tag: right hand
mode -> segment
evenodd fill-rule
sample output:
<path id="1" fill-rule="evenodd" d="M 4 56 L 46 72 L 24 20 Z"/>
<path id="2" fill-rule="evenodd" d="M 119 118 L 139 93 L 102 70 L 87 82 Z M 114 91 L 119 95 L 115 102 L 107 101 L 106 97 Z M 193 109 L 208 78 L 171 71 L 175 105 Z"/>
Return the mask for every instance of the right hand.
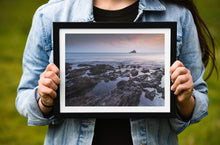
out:
<path id="1" fill-rule="evenodd" d="M 60 82 L 59 74 L 59 70 L 55 64 L 54 63 L 50 63 L 47 67 L 45 71 L 40 75 L 40 78 L 38 82 L 38 93 L 39 93 L 41 101 L 39 103 L 40 108 L 43 113 L 47 113 L 48 108 L 43 107 L 42 104 L 40 104 L 42 100 L 42 102 L 46 105 L 49 106 L 53 106 L 54 102 L 54 100 L 56 97 L 57 96 L 56 91 Z"/>

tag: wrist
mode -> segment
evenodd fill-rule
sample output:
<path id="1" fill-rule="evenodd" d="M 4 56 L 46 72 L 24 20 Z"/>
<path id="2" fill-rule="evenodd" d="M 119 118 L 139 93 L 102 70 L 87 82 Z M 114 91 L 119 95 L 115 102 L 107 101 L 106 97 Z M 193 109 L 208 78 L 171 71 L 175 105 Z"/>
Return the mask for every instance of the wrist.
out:
<path id="1" fill-rule="evenodd" d="M 41 98 L 40 100 L 41 102 L 40 103 L 46 108 L 53 108 L 55 106 L 53 105 L 49 106 L 44 103 L 43 102 Z"/>
<path id="2" fill-rule="evenodd" d="M 38 105 L 41 111 L 44 115 L 49 114 L 51 114 L 49 113 L 53 110 L 53 106 L 49 106 L 44 104 L 41 98 L 39 98 L 38 103 Z"/>
<path id="3" fill-rule="evenodd" d="M 177 106 L 179 114 L 182 118 L 182 119 L 186 121 L 190 120 L 190 119 L 192 116 L 195 105 L 195 100 L 193 96 L 191 96 L 188 100 L 180 103 L 177 103 Z"/>

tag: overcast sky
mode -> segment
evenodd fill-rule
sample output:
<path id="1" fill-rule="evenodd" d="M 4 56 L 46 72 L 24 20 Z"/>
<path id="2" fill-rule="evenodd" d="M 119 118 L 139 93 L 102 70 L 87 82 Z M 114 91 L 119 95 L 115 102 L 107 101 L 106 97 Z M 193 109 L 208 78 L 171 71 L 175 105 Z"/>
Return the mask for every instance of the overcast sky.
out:
<path id="1" fill-rule="evenodd" d="M 139 53 L 146 53 L 159 52 L 163 53 L 164 51 L 164 34 L 66 34 L 66 52 L 103 52 L 112 52 L 127 53 L 133 50 L 136 50 L 138 54 Z"/>

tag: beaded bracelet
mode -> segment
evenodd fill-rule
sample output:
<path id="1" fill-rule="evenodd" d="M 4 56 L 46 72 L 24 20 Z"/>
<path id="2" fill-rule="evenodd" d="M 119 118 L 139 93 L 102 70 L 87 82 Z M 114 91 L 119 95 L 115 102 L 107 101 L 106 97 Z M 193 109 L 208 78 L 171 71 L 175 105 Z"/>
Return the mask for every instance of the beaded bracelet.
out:
<path id="1" fill-rule="evenodd" d="M 55 106 L 54 105 L 50 106 L 44 104 L 42 100 L 43 99 L 39 99 L 41 100 L 41 104 L 45 107 L 47 108 L 51 108 Z"/>

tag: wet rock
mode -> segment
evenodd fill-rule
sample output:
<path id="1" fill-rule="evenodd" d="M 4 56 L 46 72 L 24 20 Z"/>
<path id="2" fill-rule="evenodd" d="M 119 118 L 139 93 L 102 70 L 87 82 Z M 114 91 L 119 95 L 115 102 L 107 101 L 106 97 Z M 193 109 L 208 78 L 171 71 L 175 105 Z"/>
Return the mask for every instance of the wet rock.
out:
<path id="1" fill-rule="evenodd" d="M 85 68 L 81 68 L 83 69 L 76 69 L 72 70 L 67 74 L 69 74 L 68 78 L 70 79 L 79 77 L 83 75 L 84 73 L 85 75 L 85 72 L 89 69 Z"/>
<path id="2" fill-rule="evenodd" d="M 136 106 L 139 104 L 140 98 L 142 91 L 146 92 L 144 96 L 152 100 L 153 100 L 157 92 L 162 93 L 162 97 L 164 97 L 164 89 L 159 86 L 161 78 L 164 74 L 164 70 L 160 68 L 156 68 L 151 71 L 149 68 L 141 68 L 141 66 L 132 64 L 133 65 L 127 65 L 121 64 L 116 67 L 106 64 L 88 65 L 90 64 L 79 64 L 78 67 L 83 67 L 76 69 L 72 70 L 71 64 L 66 64 L 66 74 L 67 72 L 66 79 L 67 77 L 66 84 L 66 103 L 70 105 L 85 106 Z M 106 94 L 100 91 L 100 93 L 94 93 L 93 90 L 96 86 L 98 84 L 102 81 L 102 83 L 110 83 L 120 78 L 121 79 L 126 78 L 126 80 L 122 80 L 117 83 L 115 87 L 111 87 L 111 90 L 107 89 L 108 93 Z M 139 75 L 138 69 L 139 70 L 146 74 Z M 146 88 L 154 88 L 154 91 L 150 91 Z"/>
<path id="3" fill-rule="evenodd" d="M 142 67 L 140 66 L 139 64 L 137 67 L 138 69 Z"/>
<path id="4" fill-rule="evenodd" d="M 116 80 L 119 76 L 119 74 L 115 72 L 111 72 L 107 74 L 106 73 L 102 75 L 101 74 L 99 78 L 96 79 L 104 80 L 106 82 Z"/>
<path id="5" fill-rule="evenodd" d="M 143 82 L 141 82 L 142 89 L 143 88 L 148 88 L 146 87 L 152 88 L 153 86 L 151 82 L 145 81 Z"/>
<path id="6" fill-rule="evenodd" d="M 158 86 L 156 88 L 158 93 L 162 93 L 164 90 L 165 89 Z"/>
<path id="7" fill-rule="evenodd" d="M 163 90 L 162 92 L 162 96 L 160 97 L 164 99 L 165 98 L 165 94 Z"/>
<path id="8" fill-rule="evenodd" d="M 98 104 L 102 99 L 102 97 L 96 96 L 90 93 L 86 93 L 85 95 L 77 96 L 73 96 L 70 98 L 66 99 L 66 105 L 69 106 L 96 106 L 96 104 Z"/>
<path id="9" fill-rule="evenodd" d="M 151 76 L 155 78 L 160 78 L 164 75 L 163 71 L 159 69 L 160 70 L 156 69 L 158 70 L 155 70 L 155 72 L 151 73 Z"/>
<path id="10" fill-rule="evenodd" d="M 149 69 L 148 68 L 144 68 L 140 71 L 143 73 L 148 73 L 149 71 Z"/>
<path id="11" fill-rule="evenodd" d="M 85 102 L 83 104 L 86 106 L 94 106 L 99 105 L 97 104 L 102 105 L 100 104 L 99 103 L 104 99 L 100 96 L 96 96 L 92 94 L 88 93 L 83 97 Z"/>
<path id="12" fill-rule="evenodd" d="M 130 65 L 130 68 L 134 68 L 134 69 L 138 66 L 134 65 Z"/>
<path id="13" fill-rule="evenodd" d="M 123 80 L 117 83 L 117 87 L 118 89 L 122 89 L 126 86 L 127 82 L 128 81 Z"/>
<path id="14" fill-rule="evenodd" d="M 98 104 L 98 105 L 103 106 L 101 105 L 110 106 L 134 106 L 138 105 L 141 93 L 141 88 L 130 81 L 125 81 L 123 80 L 117 83 L 117 88 L 113 89 L 110 94 L 112 94 L 108 97 L 103 98 L 105 99 L 99 101 Z"/>
<path id="15" fill-rule="evenodd" d="M 158 93 L 162 93 L 162 98 L 164 98 L 164 88 L 162 88 L 158 86 L 156 88 Z"/>
<path id="16" fill-rule="evenodd" d="M 131 72 L 132 77 L 133 76 L 137 76 L 138 75 L 138 71 L 136 69 L 132 69 Z"/>
<path id="17" fill-rule="evenodd" d="M 156 94 L 156 91 L 155 90 L 151 91 L 147 90 L 145 92 L 145 97 L 151 100 L 152 102 Z"/>
<path id="18" fill-rule="evenodd" d="M 129 65 L 124 66 L 127 68 L 129 68 Z"/>
<path id="19" fill-rule="evenodd" d="M 130 77 L 130 70 L 125 70 L 125 71 L 121 73 L 121 77 Z"/>
<path id="20" fill-rule="evenodd" d="M 121 64 L 117 67 L 120 69 L 125 67 L 124 64 Z"/>
<path id="21" fill-rule="evenodd" d="M 95 87 L 96 83 L 97 85 L 99 81 L 98 80 L 86 77 L 80 77 L 79 79 L 75 80 L 74 84 L 71 85 L 67 85 L 70 87 L 66 87 L 66 94 L 67 98 L 69 96 L 75 95 L 74 96 L 82 95 L 91 90 Z"/>
<path id="22" fill-rule="evenodd" d="M 109 77 L 108 75 L 109 80 L 111 80 L 112 81 L 117 79 L 118 77 L 118 75 L 116 73 L 113 72 L 109 73 Z"/>
<path id="23" fill-rule="evenodd" d="M 140 75 L 132 79 L 134 81 L 143 82 L 147 81 L 148 75 L 144 74 L 146 75 Z"/>
<path id="24" fill-rule="evenodd" d="M 108 105 L 113 106 L 111 105 L 122 106 L 137 106 L 139 103 L 140 97 L 142 92 L 141 88 L 137 85 L 128 81 L 121 81 L 117 84 L 117 88 L 111 91 L 111 96 L 107 99 L 105 100 L 105 104 Z"/>
<path id="25" fill-rule="evenodd" d="M 78 67 L 92 67 L 92 65 L 88 64 L 79 64 Z"/>
<path id="26" fill-rule="evenodd" d="M 66 63 L 65 67 L 66 71 L 67 72 L 71 70 L 72 68 L 70 63 Z"/>
<path id="27" fill-rule="evenodd" d="M 117 71 L 115 72 L 117 75 L 121 75 L 123 73 L 121 71 Z"/>
<path id="28" fill-rule="evenodd" d="M 94 66 L 91 66 L 89 75 L 99 75 L 106 72 L 110 70 L 114 70 L 114 67 L 110 65 L 104 64 L 98 64 Z"/>

